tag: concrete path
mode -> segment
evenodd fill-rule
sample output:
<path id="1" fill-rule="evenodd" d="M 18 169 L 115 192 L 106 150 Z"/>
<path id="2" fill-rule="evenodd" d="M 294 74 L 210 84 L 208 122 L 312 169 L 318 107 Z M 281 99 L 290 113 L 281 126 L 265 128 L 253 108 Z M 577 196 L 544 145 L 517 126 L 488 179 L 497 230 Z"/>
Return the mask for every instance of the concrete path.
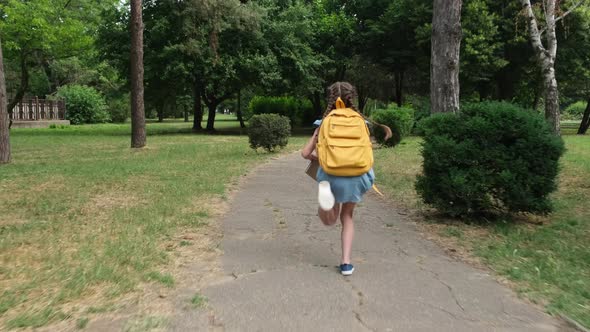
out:
<path id="1" fill-rule="evenodd" d="M 202 330 L 249 331 L 562 331 L 569 330 L 558 321 L 516 298 L 513 292 L 501 286 L 488 273 L 449 258 L 438 247 L 421 237 L 410 222 L 369 194 L 355 212 L 356 236 L 353 250 L 354 276 L 342 277 L 336 268 L 340 257 L 340 226 L 324 227 L 316 217 L 316 184 L 304 174 L 306 162 L 294 153 L 259 168 L 243 185 L 234 199 L 230 210 L 223 219 L 222 265 L 226 279 L 202 290 L 214 315 L 209 317 L 209 327 Z M 174 330 L 185 331 L 198 329 L 189 315 L 175 317 Z"/>

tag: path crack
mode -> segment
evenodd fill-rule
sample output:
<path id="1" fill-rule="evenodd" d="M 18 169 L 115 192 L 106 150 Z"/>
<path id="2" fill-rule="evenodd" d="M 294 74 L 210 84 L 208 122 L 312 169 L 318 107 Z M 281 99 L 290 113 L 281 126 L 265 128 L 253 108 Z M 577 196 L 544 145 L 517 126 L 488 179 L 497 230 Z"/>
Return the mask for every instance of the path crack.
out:
<path id="1" fill-rule="evenodd" d="M 456 320 L 460 320 L 472 322 L 478 322 L 480 321 L 470 318 L 466 317 L 462 317 L 455 314 L 445 309 L 426 302 L 420 302 L 422 301 L 418 302 L 421 303 L 427 306 L 445 313 L 452 317 L 452 318 Z"/>
<path id="2" fill-rule="evenodd" d="M 358 301 L 357 303 L 358 309 L 359 311 L 353 311 L 357 320 L 366 330 L 371 331 L 378 331 L 375 329 L 370 327 L 364 320 L 361 315 L 360 310 L 364 305 L 365 303 L 365 297 L 362 291 L 357 287 L 348 279 L 344 279 L 345 282 L 349 284 L 352 290 L 356 296 Z"/>
<path id="3" fill-rule="evenodd" d="M 434 277 L 434 278 L 448 289 L 457 306 L 461 309 L 461 311 L 465 312 L 465 308 L 462 306 L 457 297 L 454 291 L 453 287 L 448 284 L 441 279 L 439 274 L 438 273 L 424 268 L 425 267 L 420 266 L 420 269 L 427 272 L 431 273 Z"/>
<path id="4" fill-rule="evenodd" d="M 361 314 L 359 312 L 355 311 L 353 311 L 357 320 L 366 330 L 371 331 L 377 331 L 377 330 L 372 328 L 366 324 L 362 318 Z"/>

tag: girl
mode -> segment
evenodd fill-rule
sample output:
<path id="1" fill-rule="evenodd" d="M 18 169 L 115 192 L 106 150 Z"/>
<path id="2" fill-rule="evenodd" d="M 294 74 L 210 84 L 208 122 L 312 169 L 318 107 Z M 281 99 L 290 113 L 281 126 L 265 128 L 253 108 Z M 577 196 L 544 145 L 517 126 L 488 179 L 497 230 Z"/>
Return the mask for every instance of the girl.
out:
<path id="1" fill-rule="evenodd" d="M 319 204 L 318 214 L 323 224 L 330 226 L 335 224 L 339 217 L 342 225 L 341 236 L 342 253 L 340 269 L 342 275 L 350 275 L 355 271 L 350 259 L 354 234 L 353 212 L 357 203 L 361 201 L 362 197 L 372 186 L 374 182 L 374 173 L 371 168 L 367 173 L 357 176 L 348 177 L 329 175 L 320 167 L 317 173 L 317 180 L 319 184 L 318 198 Z M 353 102 L 357 96 L 355 88 L 349 83 L 343 82 L 336 82 L 328 88 L 327 108 L 324 114 L 324 119 L 336 106 L 336 101 L 340 98 L 344 103 L 346 107 L 358 112 Z M 313 160 L 317 158 L 316 148 L 318 141 L 319 128 L 317 128 L 312 136 L 301 152 L 303 158 Z"/>

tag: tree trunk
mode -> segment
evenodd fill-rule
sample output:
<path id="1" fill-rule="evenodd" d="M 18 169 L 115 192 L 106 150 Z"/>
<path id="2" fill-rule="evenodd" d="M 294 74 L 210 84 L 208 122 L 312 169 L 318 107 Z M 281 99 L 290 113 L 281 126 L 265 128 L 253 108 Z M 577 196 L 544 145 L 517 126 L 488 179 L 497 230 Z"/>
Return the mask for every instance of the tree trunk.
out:
<path id="1" fill-rule="evenodd" d="M 56 92 L 58 87 L 58 83 L 55 78 L 49 62 L 49 60 L 45 59 L 44 58 L 41 64 L 46 75 L 48 79 L 49 85 L 50 85 L 49 94 L 52 94 Z"/>
<path id="2" fill-rule="evenodd" d="M 166 104 L 164 103 L 158 107 L 157 114 L 158 118 L 158 122 L 162 123 L 163 121 L 164 123 L 164 107 L 166 107 Z"/>
<path id="3" fill-rule="evenodd" d="M 314 110 L 316 117 L 322 117 L 324 110 L 322 109 L 321 100 L 321 95 L 319 91 L 315 91 L 317 92 L 314 92 L 312 97 L 311 100 Z"/>
<path id="4" fill-rule="evenodd" d="M 143 148 L 146 144 L 146 129 L 145 120 L 144 97 L 144 77 L 143 54 L 143 33 L 142 10 L 142 0 L 131 0 L 131 62 L 131 109 L 132 115 L 131 119 L 132 125 L 132 137 L 131 148 Z"/>
<path id="5" fill-rule="evenodd" d="M 193 108 L 194 113 L 193 126 L 192 131 L 198 131 L 202 130 L 203 111 L 202 107 L 201 92 L 200 85 L 196 81 L 193 87 L 193 97 L 194 101 Z"/>
<path id="6" fill-rule="evenodd" d="M 530 0 L 520 0 L 523 7 L 523 12 L 527 19 L 530 38 L 535 55 L 542 72 L 545 92 L 545 118 L 551 126 L 555 134 L 560 135 L 560 113 L 559 106 L 558 89 L 554 66 L 557 52 L 556 21 L 560 19 L 555 19 L 556 5 L 556 0 L 545 0 L 543 7 L 546 25 L 546 35 L 547 47 L 544 46 L 541 40 L 541 32 L 539 31 L 538 24 L 531 5 Z"/>
<path id="7" fill-rule="evenodd" d="M 545 117 L 546 121 L 550 124 L 554 132 L 559 135 L 560 133 L 560 115 L 558 89 L 557 85 L 557 81 L 555 77 L 555 71 L 552 65 L 544 75 L 545 95 Z"/>
<path id="8" fill-rule="evenodd" d="M 206 129 L 209 131 L 215 131 L 214 124 L 215 123 L 216 109 L 220 102 L 220 101 L 215 100 L 211 102 L 207 102 L 208 110 L 208 117 Z"/>
<path id="9" fill-rule="evenodd" d="M 431 79 L 430 77 L 431 109 L 431 113 L 444 112 L 457 112 L 460 106 L 459 65 L 460 46 L 462 37 L 461 26 L 461 14 L 462 0 L 456 0 L 452 1 L 444 0 L 434 0 L 433 7 L 432 33 L 431 48 Z"/>
<path id="10" fill-rule="evenodd" d="M 368 99 L 366 92 L 366 90 L 360 86 L 357 86 L 358 102 L 358 110 L 362 113 L 364 114 L 364 110 L 366 106 Z"/>
<path id="11" fill-rule="evenodd" d="M 534 93 L 534 97 L 532 105 L 532 109 L 535 111 L 538 111 L 539 107 L 540 97 L 540 93 L 539 89 L 535 88 Z"/>
<path id="12" fill-rule="evenodd" d="M 585 135 L 587 130 L 590 126 L 590 99 L 589 97 L 588 101 L 583 117 L 583 118 L 577 133 L 579 135 Z"/>
<path id="13" fill-rule="evenodd" d="M 8 104 L 7 108 L 7 112 L 10 116 L 12 113 L 14 108 L 21 101 L 25 94 L 28 89 L 29 81 L 29 74 L 27 64 L 27 57 L 23 50 L 21 53 L 21 82 L 18 90 L 12 101 Z M 10 120 L 9 128 L 13 122 Z"/>
<path id="14" fill-rule="evenodd" d="M 402 107 L 403 101 L 403 97 L 402 93 L 403 89 L 403 82 L 404 72 L 402 71 L 396 71 L 395 74 L 395 100 L 398 107 Z"/>
<path id="15" fill-rule="evenodd" d="M 2 48 L 1 41 L 0 39 L 0 164 L 5 164 L 11 162 L 11 154 L 9 134 L 9 118 L 7 110 L 7 97 L 4 70 Z"/>
<path id="16" fill-rule="evenodd" d="M 185 106 L 183 106 L 184 122 L 189 122 L 189 112 L 187 111 Z"/>
<path id="17" fill-rule="evenodd" d="M 245 128 L 245 126 L 242 114 L 241 105 L 241 90 L 238 90 L 237 97 L 237 117 L 241 128 Z"/>

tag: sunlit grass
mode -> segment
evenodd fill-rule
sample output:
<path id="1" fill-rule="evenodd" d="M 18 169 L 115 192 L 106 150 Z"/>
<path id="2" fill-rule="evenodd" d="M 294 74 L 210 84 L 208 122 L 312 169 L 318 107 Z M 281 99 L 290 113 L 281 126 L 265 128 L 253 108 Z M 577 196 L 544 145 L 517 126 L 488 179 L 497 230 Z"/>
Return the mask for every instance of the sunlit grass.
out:
<path id="1" fill-rule="evenodd" d="M 222 118 L 216 125 L 220 132 L 213 135 L 191 132 L 192 123 L 168 120 L 163 123 L 148 123 L 147 147 L 137 150 L 130 149 L 130 124 L 109 124 L 47 129 L 14 129 L 11 133 L 13 163 L 0 168 L 0 322 L 5 328 L 38 327 L 53 321 L 71 317 L 67 304 L 79 299 L 92 298 L 95 303 L 87 309 L 107 307 L 122 294 L 137 290 L 140 283 L 151 282 L 174 288 L 174 276 L 164 272 L 172 254 L 161 245 L 166 241 L 174 241 L 177 233 L 185 228 L 197 233 L 199 228 L 207 224 L 216 207 L 215 202 L 224 199 L 229 184 L 272 155 L 250 150 L 245 132 L 241 133 L 238 123 Z M 288 150 L 298 149 L 305 138 L 293 138 Z M 85 326 L 87 317 L 72 317 L 80 319 L 79 324 Z"/>
<path id="2" fill-rule="evenodd" d="M 590 136 L 564 136 L 567 150 L 561 161 L 562 169 L 560 176 L 558 191 L 554 194 L 555 212 L 543 221 L 542 225 L 534 225 L 521 220 L 501 222 L 486 226 L 461 223 L 443 224 L 439 225 L 439 231 L 442 236 L 456 239 L 456 245 L 463 245 L 501 274 L 516 282 L 519 291 L 533 301 L 545 304 L 548 311 L 554 313 L 564 313 L 590 328 L 590 253 L 590 206 L 587 201 L 590 196 Z M 414 188 L 415 176 L 421 172 L 420 139 L 411 137 L 405 140 L 403 144 L 393 149 L 381 149 L 376 152 L 376 165 L 377 183 L 389 197 L 403 207 L 425 212 L 426 208 L 421 202 Z"/>

